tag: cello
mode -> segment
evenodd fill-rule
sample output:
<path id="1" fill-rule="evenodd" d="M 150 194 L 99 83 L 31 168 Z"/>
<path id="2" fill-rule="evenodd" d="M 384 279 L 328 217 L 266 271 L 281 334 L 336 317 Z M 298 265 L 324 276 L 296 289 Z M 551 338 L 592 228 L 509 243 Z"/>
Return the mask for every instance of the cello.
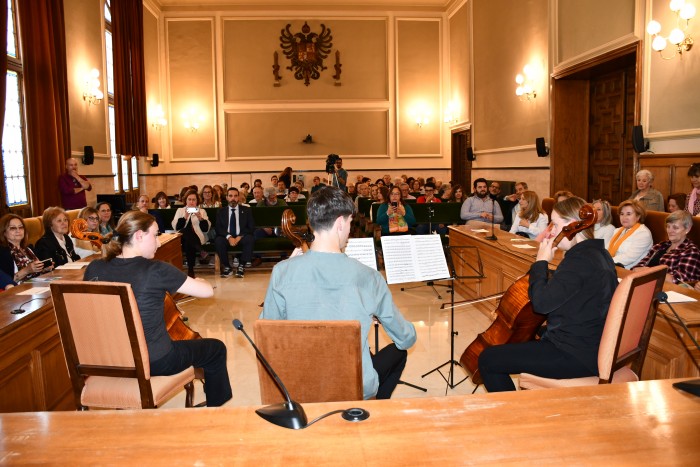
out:
<path id="1" fill-rule="evenodd" d="M 296 230 L 293 227 L 296 220 L 296 216 L 293 210 L 287 209 L 282 213 L 281 224 L 281 228 L 285 236 L 290 239 L 296 248 L 301 248 L 304 253 L 309 250 L 309 243 L 313 242 L 314 238 L 313 234 L 307 229 L 306 231 Z"/>
<path id="2" fill-rule="evenodd" d="M 483 383 L 478 367 L 478 358 L 482 351 L 489 347 L 502 344 L 526 342 L 534 339 L 537 331 L 545 320 L 545 315 L 537 314 L 533 307 L 528 295 L 529 283 L 529 274 L 525 274 L 510 286 L 503 295 L 495 312 L 496 318 L 486 331 L 479 334 L 475 339 L 465 350 L 459 360 L 464 369 L 471 375 L 472 381 L 476 386 Z M 555 248 L 564 237 L 571 241 L 576 234 L 594 225 L 597 220 L 597 214 L 591 204 L 585 204 L 580 208 L 579 213 L 580 220 L 572 222 L 562 229 L 552 243 Z"/>

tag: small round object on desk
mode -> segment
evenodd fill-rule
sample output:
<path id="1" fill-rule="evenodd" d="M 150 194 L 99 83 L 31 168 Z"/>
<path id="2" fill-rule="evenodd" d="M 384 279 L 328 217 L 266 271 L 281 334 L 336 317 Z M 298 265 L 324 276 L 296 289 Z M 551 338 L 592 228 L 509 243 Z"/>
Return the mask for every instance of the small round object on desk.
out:
<path id="1" fill-rule="evenodd" d="M 346 420 L 354 422 L 357 422 L 365 420 L 371 416 L 369 412 L 361 408 L 351 408 L 342 412 L 342 417 Z"/>

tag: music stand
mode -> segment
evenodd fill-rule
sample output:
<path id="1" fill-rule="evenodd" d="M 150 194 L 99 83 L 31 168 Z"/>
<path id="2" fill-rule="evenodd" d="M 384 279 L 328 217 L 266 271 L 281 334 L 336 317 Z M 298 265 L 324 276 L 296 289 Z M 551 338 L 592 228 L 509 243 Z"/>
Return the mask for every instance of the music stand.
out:
<path id="1" fill-rule="evenodd" d="M 447 395 L 447 389 L 453 389 L 470 377 L 468 375 L 457 383 L 454 382 L 454 369 L 455 365 L 462 367 L 461 363 L 455 360 L 454 350 L 455 344 L 455 336 L 459 334 L 454 329 L 454 314 L 455 302 L 454 281 L 458 279 L 481 279 L 485 277 L 483 273 L 483 266 L 478 247 L 474 246 L 451 246 L 449 245 L 444 248 L 451 253 L 447 256 L 451 274 L 451 279 L 453 282 L 451 289 L 450 324 L 450 359 L 442 364 L 422 375 L 422 379 L 433 372 L 438 372 L 445 381 L 447 385 L 445 393 Z M 451 250 L 454 250 L 457 257 L 461 262 L 461 264 L 471 269 L 474 273 L 473 275 L 457 275 L 452 256 Z M 468 249 L 475 249 L 478 270 L 471 264 L 460 254 L 460 250 L 465 250 Z M 449 364 L 448 376 L 446 376 L 442 373 L 441 369 Z M 445 304 L 440 308 L 444 309 Z"/>

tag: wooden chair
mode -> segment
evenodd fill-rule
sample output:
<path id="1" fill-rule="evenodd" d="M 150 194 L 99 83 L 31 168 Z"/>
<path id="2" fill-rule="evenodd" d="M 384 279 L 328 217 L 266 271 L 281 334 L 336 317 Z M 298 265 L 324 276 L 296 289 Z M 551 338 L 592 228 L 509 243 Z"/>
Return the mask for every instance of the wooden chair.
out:
<path id="1" fill-rule="evenodd" d="M 256 343 L 286 387 L 294 401 L 300 403 L 363 400 L 362 355 L 360 332 L 361 327 L 359 321 L 311 321 L 259 320 L 253 325 Z M 257 361 L 262 404 L 271 404 L 285 401 L 283 394 L 260 361 Z"/>
<path id="2" fill-rule="evenodd" d="M 523 389 L 536 389 L 560 387 L 580 386 L 638 381 L 641 374 L 642 368 L 655 319 L 658 302 L 657 295 L 662 290 L 666 272 L 666 266 L 657 266 L 649 269 L 633 272 L 626 276 L 617 287 L 610 304 L 599 348 L 598 357 L 599 376 L 568 379 L 549 379 L 525 373 L 520 375 L 519 387 Z"/>
<path id="3" fill-rule="evenodd" d="M 191 408 L 194 394 L 193 381 L 195 374 L 193 366 L 173 376 L 151 376 L 147 346 L 138 307 L 130 285 L 123 283 L 71 281 L 57 281 L 50 284 L 57 323 L 72 385 L 77 410 L 85 410 L 90 407 L 131 409 L 138 408 L 156 408 L 183 388 L 187 390 L 186 406 Z"/>

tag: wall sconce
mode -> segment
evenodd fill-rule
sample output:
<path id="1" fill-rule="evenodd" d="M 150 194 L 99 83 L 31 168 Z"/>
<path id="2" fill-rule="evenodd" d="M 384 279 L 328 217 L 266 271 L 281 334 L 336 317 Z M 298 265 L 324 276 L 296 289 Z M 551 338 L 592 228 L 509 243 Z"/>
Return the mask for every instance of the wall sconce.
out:
<path id="1" fill-rule="evenodd" d="M 152 125 L 158 132 L 163 128 L 161 127 L 167 126 L 167 120 L 164 118 L 165 116 L 162 106 L 160 104 L 156 106 L 152 116 Z"/>
<path id="2" fill-rule="evenodd" d="M 195 134 L 199 130 L 201 122 L 203 122 L 204 118 L 202 115 L 198 115 L 195 110 L 191 110 L 183 112 L 182 117 L 184 121 L 184 128 L 191 132 Z"/>
<path id="3" fill-rule="evenodd" d="M 100 73 L 97 69 L 93 68 L 86 77 L 85 79 L 83 91 L 83 99 L 88 102 L 88 106 L 92 104 L 96 105 L 100 103 L 104 96 L 102 92 L 99 88 L 101 83 L 99 79 Z"/>
<path id="4" fill-rule="evenodd" d="M 450 101 L 444 114 L 444 123 L 452 124 L 456 124 L 459 120 L 460 115 L 459 114 L 459 104 L 455 101 Z"/>
<path id="5" fill-rule="evenodd" d="M 653 38 L 651 46 L 653 50 L 658 51 L 662 59 L 669 60 L 678 55 L 682 60 L 682 54 L 691 50 L 693 43 L 692 37 L 686 33 L 688 29 L 690 20 L 695 16 L 696 12 L 695 6 L 682 0 L 671 0 L 669 7 L 676 15 L 676 27 L 669 34 L 667 38 L 660 35 L 661 29 L 660 23 L 654 20 L 650 21 L 647 26 L 647 31 Z M 676 49 L 670 57 L 664 57 L 663 52 L 667 46 L 667 41 L 676 46 Z M 681 28 L 683 20 L 686 24 Z"/>
<path id="6" fill-rule="evenodd" d="M 522 101 L 530 101 L 536 99 L 536 91 L 534 88 L 535 68 L 529 64 L 523 68 L 523 74 L 516 75 L 515 82 L 519 85 L 516 89 L 516 94 L 520 99 Z"/>
<path id="7" fill-rule="evenodd" d="M 417 126 L 421 128 L 425 125 L 429 124 L 431 113 L 428 107 L 424 105 L 419 105 L 410 110 L 409 114 L 414 120 Z"/>

